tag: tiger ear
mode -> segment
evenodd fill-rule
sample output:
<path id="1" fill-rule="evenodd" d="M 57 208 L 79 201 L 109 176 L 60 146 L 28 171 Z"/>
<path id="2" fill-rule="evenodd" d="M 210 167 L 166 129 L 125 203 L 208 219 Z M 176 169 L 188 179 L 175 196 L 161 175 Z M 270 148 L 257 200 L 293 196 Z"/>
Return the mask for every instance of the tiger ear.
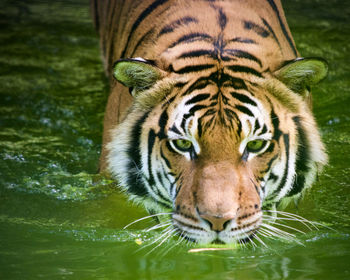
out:
<path id="1" fill-rule="evenodd" d="M 138 91 L 147 89 L 154 85 L 158 80 L 165 76 L 165 72 L 158 68 L 152 61 L 148 61 L 141 58 L 130 58 L 128 59 L 122 59 L 115 62 L 113 66 L 113 75 L 115 79 L 127 87 L 131 88 L 133 96 Z"/>
<path id="2" fill-rule="evenodd" d="M 288 62 L 278 70 L 274 74 L 277 78 L 287 85 L 291 90 L 300 94 L 305 98 L 308 94 L 311 86 L 316 84 L 326 77 L 328 70 L 328 64 L 325 59 L 319 58 L 298 58 Z"/>

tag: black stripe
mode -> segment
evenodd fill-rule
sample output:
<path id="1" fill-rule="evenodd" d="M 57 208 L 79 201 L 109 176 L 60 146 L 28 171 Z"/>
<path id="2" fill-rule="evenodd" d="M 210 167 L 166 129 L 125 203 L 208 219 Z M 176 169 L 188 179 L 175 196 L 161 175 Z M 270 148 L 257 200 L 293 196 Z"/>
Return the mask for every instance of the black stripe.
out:
<path id="1" fill-rule="evenodd" d="M 243 113 L 252 117 L 254 117 L 254 115 L 249 109 L 245 107 L 240 105 L 237 105 L 234 107 Z"/>
<path id="2" fill-rule="evenodd" d="M 185 105 L 187 105 L 199 102 L 204 100 L 210 97 L 210 94 L 199 94 L 197 95 L 196 95 L 186 102 Z"/>
<path id="3" fill-rule="evenodd" d="M 199 118 L 198 120 L 197 129 L 198 137 L 201 137 L 202 135 L 202 130 L 203 132 L 202 128 L 203 130 L 202 123 L 202 118 Z"/>
<path id="4" fill-rule="evenodd" d="M 147 148 L 148 158 L 148 171 L 149 175 L 148 182 L 152 188 L 152 190 L 154 185 L 155 187 L 155 182 L 152 171 L 152 153 L 156 137 L 156 134 L 154 130 L 152 128 L 149 132 L 148 137 L 148 144 Z"/>
<path id="5" fill-rule="evenodd" d="M 202 65 L 192 65 L 181 68 L 173 72 L 180 74 L 185 74 L 193 72 L 197 72 L 209 69 L 215 67 L 215 65 L 213 64 L 206 64 Z"/>
<path id="6" fill-rule="evenodd" d="M 190 117 L 190 114 L 185 114 L 183 117 L 183 118 L 181 122 L 180 126 L 184 132 L 185 131 L 186 131 L 185 125 L 188 117 Z"/>
<path id="7" fill-rule="evenodd" d="M 307 139 L 305 131 L 300 121 L 300 116 L 295 116 L 297 117 L 293 117 L 293 120 L 297 129 L 298 137 L 298 146 L 296 164 L 296 173 L 297 175 L 294 182 L 293 187 L 289 192 L 287 196 L 291 196 L 301 192 L 305 185 L 305 178 L 310 169 L 308 165 L 310 161 L 310 157 L 309 152 L 310 146 Z"/>
<path id="8" fill-rule="evenodd" d="M 292 39 L 289 35 L 279 13 L 278 9 L 274 1 L 272 0 L 266 0 L 268 1 L 270 5 L 273 9 L 277 16 L 283 33 L 287 40 L 290 46 L 293 51 L 295 56 L 297 56 L 297 52 Z"/>
<path id="9" fill-rule="evenodd" d="M 162 5 L 167 2 L 169 1 L 167 0 L 156 0 L 149 6 L 144 10 L 136 20 L 133 25 L 129 34 L 128 37 L 125 47 L 122 53 L 121 57 L 124 58 L 126 54 L 126 51 L 129 45 L 129 43 L 133 34 L 138 27 L 145 18 L 150 14 L 158 7 Z"/>
<path id="10" fill-rule="evenodd" d="M 165 128 L 167 124 L 168 120 L 168 115 L 166 110 L 164 110 L 160 116 L 158 123 L 159 125 L 159 132 L 157 136 L 161 139 L 167 138 L 166 134 L 165 133 Z"/>
<path id="11" fill-rule="evenodd" d="M 253 30 L 255 33 L 264 38 L 268 37 L 270 34 L 268 30 L 267 30 L 263 27 L 251 21 L 243 21 L 244 24 L 244 28 L 248 30 Z"/>
<path id="12" fill-rule="evenodd" d="M 279 141 L 279 139 L 282 134 L 281 130 L 279 128 L 279 119 L 277 115 L 275 113 L 273 107 L 270 114 L 270 118 L 271 118 L 274 129 L 274 133 L 273 138 L 274 140 Z"/>
<path id="13" fill-rule="evenodd" d="M 176 41 L 171 44 L 168 48 L 171 48 L 181 43 L 187 42 L 185 43 L 187 43 L 200 40 L 207 41 L 209 41 L 206 39 L 211 39 L 211 36 L 205 33 L 202 33 L 197 32 L 193 33 L 187 34 L 181 37 Z"/>
<path id="14" fill-rule="evenodd" d="M 222 9 L 223 8 L 219 8 L 219 13 L 218 22 L 221 29 L 222 31 L 226 26 L 227 22 L 227 18 L 225 14 Z"/>
<path id="15" fill-rule="evenodd" d="M 245 104 L 249 104 L 253 106 L 257 107 L 257 105 L 255 101 L 254 101 L 249 97 L 247 95 L 241 94 L 237 92 L 230 92 L 230 93 L 232 96 L 233 97 L 241 102 Z"/>
<path id="16" fill-rule="evenodd" d="M 272 165 L 277 158 L 278 158 L 278 154 L 275 154 L 277 155 L 273 156 L 267 164 L 267 168 L 261 172 L 263 173 L 261 174 L 264 174 L 271 170 Z M 274 146 L 273 144 L 272 147 L 271 151 L 273 150 Z M 271 147 L 267 148 L 270 149 L 270 148 Z"/>
<path id="17" fill-rule="evenodd" d="M 283 176 L 278 187 L 277 188 L 273 193 L 275 195 L 276 195 L 282 190 L 286 183 L 288 175 L 289 167 L 289 156 L 290 158 L 289 151 L 289 145 L 290 147 L 289 140 L 289 135 L 287 134 L 283 134 L 283 140 L 285 145 L 286 161 L 284 172 Z"/>
<path id="18" fill-rule="evenodd" d="M 264 153 L 270 153 L 274 150 L 275 144 L 274 142 L 271 142 L 269 146 L 265 151 Z"/>
<path id="19" fill-rule="evenodd" d="M 191 86 L 184 92 L 183 91 L 182 96 L 184 96 L 191 93 L 195 90 L 199 90 L 204 88 L 208 86 L 209 82 L 208 81 L 208 77 L 200 77 L 200 78 L 193 82 Z"/>
<path id="20" fill-rule="evenodd" d="M 189 82 L 178 82 L 173 86 L 176 88 L 181 88 L 185 87 L 188 83 Z"/>
<path id="21" fill-rule="evenodd" d="M 186 25 L 193 22 L 198 22 L 198 20 L 196 18 L 187 16 L 182 18 L 181 18 L 175 21 L 174 21 L 162 28 L 158 35 L 158 37 L 165 34 L 172 32 L 179 27 Z"/>
<path id="22" fill-rule="evenodd" d="M 169 131 L 171 131 L 177 134 L 181 135 L 181 133 L 177 127 L 176 128 L 175 123 L 173 126 L 169 128 Z"/>
<path id="23" fill-rule="evenodd" d="M 227 68 L 235 72 L 239 72 L 251 74 L 261 78 L 262 77 L 261 73 L 260 73 L 254 69 L 246 66 L 236 65 L 232 65 L 234 66 L 228 66 Z"/>
<path id="24" fill-rule="evenodd" d="M 128 192 L 140 196 L 146 196 L 148 193 L 147 189 L 139 175 L 139 171 L 141 168 L 141 160 L 140 141 L 142 126 L 145 120 L 149 116 L 149 112 L 141 117 L 135 124 L 134 128 L 133 128 L 130 136 L 131 140 L 131 144 L 127 150 L 128 155 L 131 160 L 130 161 L 128 171 L 127 184 Z"/>
<path id="25" fill-rule="evenodd" d="M 195 50 L 190 52 L 182 53 L 179 57 L 178 55 L 177 59 L 187 58 L 191 58 L 203 56 L 208 56 L 215 59 L 218 59 L 217 53 L 215 51 L 211 50 Z"/>
<path id="26" fill-rule="evenodd" d="M 172 168 L 171 165 L 170 161 L 168 160 L 164 154 L 162 147 L 160 150 L 160 154 L 166 165 L 169 170 Z"/>
<path id="27" fill-rule="evenodd" d="M 259 59 L 253 55 L 247 52 L 237 49 L 225 49 L 225 53 L 227 53 L 235 57 L 243 58 L 257 62 L 261 67 L 262 65 L 260 59 Z"/>
<path id="28" fill-rule="evenodd" d="M 227 43 L 235 42 L 244 43 L 251 44 L 255 44 L 257 43 L 253 40 L 249 38 L 237 37 L 235 38 L 234 38 L 228 41 Z"/>
<path id="29" fill-rule="evenodd" d="M 267 132 L 267 127 L 265 123 L 263 126 L 263 128 L 259 135 L 261 135 Z"/>
<path id="30" fill-rule="evenodd" d="M 275 33 L 269 23 L 263 18 L 261 18 L 261 19 L 266 27 L 267 27 L 270 32 L 278 45 L 281 50 L 281 47 L 278 39 Z"/>
<path id="31" fill-rule="evenodd" d="M 205 105 L 196 105 L 194 106 L 190 109 L 189 114 L 192 116 L 198 111 L 202 109 L 203 109 L 208 107 Z"/>
<path id="32" fill-rule="evenodd" d="M 296 126 L 298 135 L 298 152 L 297 150 L 298 159 L 296 164 L 297 170 L 304 172 L 308 172 L 310 168 L 307 165 L 310 159 L 309 150 L 310 150 L 310 146 L 308 142 L 305 130 L 302 125 L 299 116 L 296 116 L 292 118 Z"/>
<path id="33" fill-rule="evenodd" d="M 261 127 L 258 119 L 256 119 L 254 125 L 253 133 L 254 133 Z"/>
<path id="34" fill-rule="evenodd" d="M 269 176 L 268 180 L 266 181 L 271 181 L 275 182 L 280 178 L 278 176 L 273 173 L 272 172 Z"/>

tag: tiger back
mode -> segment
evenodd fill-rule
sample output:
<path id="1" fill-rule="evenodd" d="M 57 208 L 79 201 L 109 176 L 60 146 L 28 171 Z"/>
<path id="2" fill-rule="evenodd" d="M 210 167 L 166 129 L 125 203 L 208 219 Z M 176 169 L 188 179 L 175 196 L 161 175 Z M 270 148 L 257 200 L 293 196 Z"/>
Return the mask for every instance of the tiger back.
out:
<path id="1" fill-rule="evenodd" d="M 111 78 L 111 92 L 106 109 L 103 145 L 100 168 L 111 173 L 134 201 L 142 204 L 152 213 L 170 211 L 174 231 L 190 240 L 201 243 L 221 242 L 232 243 L 253 238 L 263 226 L 263 209 L 269 209 L 289 197 L 299 196 L 306 187 L 310 186 L 327 159 L 310 107 L 310 87 L 324 78 L 327 72 L 327 65 L 324 60 L 315 58 L 300 59 L 279 1 L 206 1 L 158 0 L 154 1 L 92 1 L 95 17 L 96 26 L 99 31 L 106 72 Z"/>

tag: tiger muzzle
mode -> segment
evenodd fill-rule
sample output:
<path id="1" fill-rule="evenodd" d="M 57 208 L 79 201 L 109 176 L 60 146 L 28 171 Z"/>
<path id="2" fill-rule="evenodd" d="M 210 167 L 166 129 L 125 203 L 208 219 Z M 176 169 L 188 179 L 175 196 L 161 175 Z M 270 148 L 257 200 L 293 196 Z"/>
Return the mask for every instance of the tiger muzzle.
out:
<path id="1" fill-rule="evenodd" d="M 242 233 L 242 232 L 254 230 L 259 226 L 261 213 L 260 206 L 260 197 L 251 181 L 247 178 L 249 174 L 245 175 L 244 170 L 236 167 L 230 162 L 225 161 L 209 164 L 197 169 L 197 171 L 194 175 L 192 186 L 182 190 L 177 199 L 176 204 L 179 205 L 180 213 L 187 217 L 193 217 L 192 222 L 196 221 L 196 228 L 200 227 L 209 234 L 216 237 L 215 240 L 220 240 L 226 243 L 235 234 L 234 231 Z M 225 235 L 225 239 L 219 237 Z"/>

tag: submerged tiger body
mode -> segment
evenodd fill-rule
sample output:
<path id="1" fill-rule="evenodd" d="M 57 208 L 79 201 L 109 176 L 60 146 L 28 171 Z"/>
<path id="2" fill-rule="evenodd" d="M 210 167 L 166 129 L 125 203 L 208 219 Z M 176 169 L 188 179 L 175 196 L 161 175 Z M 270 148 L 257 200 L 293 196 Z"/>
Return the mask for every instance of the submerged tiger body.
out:
<path id="1" fill-rule="evenodd" d="M 272 0 L 257 1 L 213 0 L 99 1 L 92 1 L 96 25 L 101 37 L 101 43 L 106 71 L 110 77 L 115 77 L 119 84 L 111 78 L 111 90 L 105 117 L 103 146 L 100 165 L 101 170 L 111 173 L 131 198 L 145 206 L 151 213 L 170 212 L 174 231 L 188 239 L 200 243 L 222 242 L 229 243 L 250 239 L 262 224 L 262 211 L 278 204 L 284 199 L 297 196 L 314 181 L 315 175 L 321 170 L 327 159 L 310 107 L 310 86 L 322 79 L 327 73 L 327 64 L 321 59 L 300 59 L 286 22 L 280 2 Z"/>

